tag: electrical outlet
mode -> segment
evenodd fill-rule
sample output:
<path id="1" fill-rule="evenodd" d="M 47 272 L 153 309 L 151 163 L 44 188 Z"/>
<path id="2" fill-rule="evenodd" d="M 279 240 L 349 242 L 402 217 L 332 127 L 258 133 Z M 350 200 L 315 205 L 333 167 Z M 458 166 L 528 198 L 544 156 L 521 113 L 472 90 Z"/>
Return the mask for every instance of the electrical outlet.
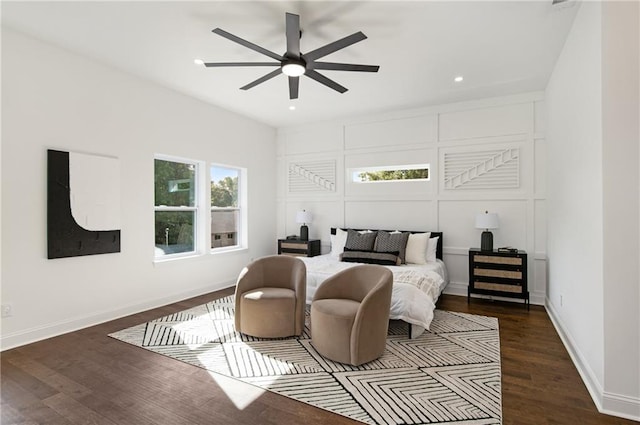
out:
<path id="1" fill-rule="evenodd" d="M 2 304 L 1 307 L 1 317 L 3 318 L 12 316 L 12 306 L 9 304 Z"/>

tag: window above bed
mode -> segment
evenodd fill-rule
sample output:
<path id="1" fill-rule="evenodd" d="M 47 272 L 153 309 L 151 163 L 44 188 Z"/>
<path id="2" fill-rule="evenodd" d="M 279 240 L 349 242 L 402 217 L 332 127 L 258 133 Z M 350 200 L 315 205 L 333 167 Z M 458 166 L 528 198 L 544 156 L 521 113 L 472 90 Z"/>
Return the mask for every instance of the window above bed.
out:
<path id="1" fill-rule="evenodd" d="M 357 183 L 403 182 L 408 181 L 426 181 L 430 180 L 430 164 L 406 164 L 404 165 L 397 165 L 381 166 L 365 167 L 349 170 L 349 174 L 352 182 Z"/>

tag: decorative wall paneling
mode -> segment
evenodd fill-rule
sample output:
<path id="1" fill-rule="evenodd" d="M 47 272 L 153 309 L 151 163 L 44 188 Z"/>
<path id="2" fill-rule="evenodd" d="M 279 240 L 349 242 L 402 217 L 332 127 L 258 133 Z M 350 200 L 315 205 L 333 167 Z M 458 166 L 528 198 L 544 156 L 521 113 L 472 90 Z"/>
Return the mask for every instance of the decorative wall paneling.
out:
<path id="1" fill-rule="evenodd" d="M 316 160 L 318 161 L 296 162 L 290 162 L 288 168 L 288 183 L 289 193 L 329 192 L 334 192 L 336 187 L 336 179 L 335 160 Z"/>
<path id="2" fill-rule="evenodd" d="M 434 113 L 433 115 L 424 115 L 373 122 L 345 125 L 345 150 L 349 150 L 361 148 L 369 149 L 374 147 L 387 146 L 391 146 L 426 143 L 432 143 L 436 141 L 437 125 L 437 117 Z"/>
<path id="3" fill-rule="evenodd" d="M 506 147 L 499 149 L 476 151 L 444 152 L 442 162 L 444 175 L 443 184 L 443 190 L 493 189 L 520 188 L 519 148 L 515 147 Z"/>
<path id="4" fill-rule="evenodd" d="M 439 115 L 439 141 L 444 142 L 456 140 L 466 140 L 484 137 L 506 136 L 530 133 L 533 126 L 533 102 L 503 105 L 444 113 Z"/>
<path id="5" fill-rule="evenodd" d="M 336 164 L 336 188 L 331 195 L 316 192 L 307 194 L 278 191 L 281 196 L 279 200 L 279 236 L 298 233 L 299 225 L 294 222 L 295 211 L 304 208 L 313 212 L 315 221 L 310 225 L 310 236 L 322 239 L 323 252 L 329 252 L 329 226 L 340 226 L 368 228 L 438 229 L 445 233 L 444 258 L 449 270 L 450 283 L 445 292 L 466 296 L 468 277 L 468 248 L 479 246 L 481 231 L 474 227 L 475 213 L 487 210 L 499 213 L 500 227 L 493 232 L 496 246 L 509 245 L 526 250 L 530 256 L 528 275 L 532 304 L 543 304 L 546 294 L 546 272 L 545 157 L 544 122 L 542 93 L 524 95 L 437 106 L 414 110 L 396 111 L 351 121 L 347 120 L 279 131 L 279 168 L 287 168 L 289 164 L 318 159 L 317 151 L 323 159 L 334 159 Z M 430 181 L 364 184 L 352 182 L 348 174 L 354 168 L 372 166 L 412 164 L 430 163 Z M 288 187 L 287 172 L 282 171 L 279 186 Z M 309 140 L 315 140 L 324 147 L 309 146 Z"/>
<path id="6" fill-rule="evenodd" d="M 432 228 L 425 228 L 426 223 L 434 223 L 436 219 L 433 209 L 434 201 L 424 201 L 397 200 L 387 201 L 381 200 L 361 201 L 349 200 L 344 202 L 345 216 L 345 223 L 350 227 L 369 228 L 378 229 L 385 228 L 387 229 L 428 230 Z"/>

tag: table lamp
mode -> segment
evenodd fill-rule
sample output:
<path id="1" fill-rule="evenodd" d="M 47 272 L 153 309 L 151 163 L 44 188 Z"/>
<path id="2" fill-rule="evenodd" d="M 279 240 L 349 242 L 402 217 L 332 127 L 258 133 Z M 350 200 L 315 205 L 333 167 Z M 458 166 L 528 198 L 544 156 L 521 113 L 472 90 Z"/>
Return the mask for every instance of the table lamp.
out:
<path id="1" fill-rule="evenodd" d="M 493 251 L 493 234 L 488 230 L 498 228 L 498 215 L 495 213 L 489 213 L 486 210 L 485 213 L 476 214 L 475 227 L 479 229 L 486 229 L 482 232 L 481 239 L 481 251 Z"/>
<path id="2" fill-rule="evenodd" d="M 307 210 L 297 211 L 296 218 L 296 223 L 302 223 L 302 226 L 300 228 L 300 240 L 306 241 L 309 240 L 308 233 L 308 228 L 306 224 L 312 222 L 312 213 L 305 211 Z"/>

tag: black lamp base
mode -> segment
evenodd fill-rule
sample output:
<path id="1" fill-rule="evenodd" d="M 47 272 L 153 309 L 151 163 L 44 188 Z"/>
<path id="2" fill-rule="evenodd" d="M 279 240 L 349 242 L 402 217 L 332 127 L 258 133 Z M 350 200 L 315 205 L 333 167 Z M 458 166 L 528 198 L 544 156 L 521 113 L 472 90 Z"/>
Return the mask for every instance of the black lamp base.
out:
<path id="1" fill-rule="evenodd" d="M 300 240 L 304 241 L 308 241 L 309 240 L 308 235 L 308 226 L 304 225 L 303 224 L 300 228 Z"/>
<path id="2" fill-rule="evenodd" d="M 482 232 L 481 239 L 481 251 L 493 251 L 493 236 L 491 232 L 487 230 Z"/>

